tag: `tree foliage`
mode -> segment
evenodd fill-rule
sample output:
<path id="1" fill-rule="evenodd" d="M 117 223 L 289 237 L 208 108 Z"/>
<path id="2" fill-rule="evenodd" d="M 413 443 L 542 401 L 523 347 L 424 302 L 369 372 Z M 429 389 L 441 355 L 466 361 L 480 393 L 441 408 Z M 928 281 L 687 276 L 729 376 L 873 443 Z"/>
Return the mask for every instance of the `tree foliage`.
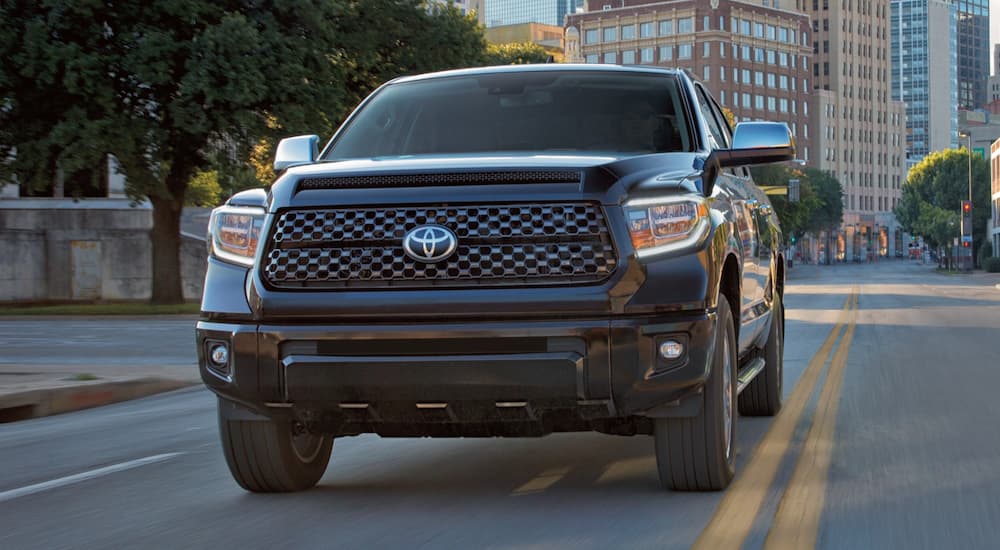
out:
<path id="1" fill-rule="evenodd" d="M 800 169 L 778 164 L 753 167 L 751 170 L 755 183 L 762 186 L 787 186 L 790 179 L 798 179 L 800 183 L 800 198 L 798 202 L 789 202 L 787 195 L 774 195 L 770 198 L 786 236 L 800 236 L 806 233 L 832 229 L 840 226 L 843 215 L 843 190 L 838 180 L 822 171 L 810 168 Z"/>
<path id="2" fill-rule="evenodd" d="M 485 61 L 485 65 L 499 65 L 545 63 L 549 58 L 551 54 L 546 51 L 543 46 L 530 42 L 522 42 L 520 43 L 494 44 L 488 44 L 486 48 Z"/>
<path id="3" fill-rule="evenodd" d="M 330 133 L 360 100 L 384 81 L 405 74 L 483 64 L 485 41 L 476 21 L 450 5 L 428 9 L 422 0 L 273 0 L 258 2 L 227 0 L 169 0 L 111 3 L 89 0 L 0 0 L 0 58 L 0 159 L 13 159 L 0 165 L 0 179 L 16 176 L 28 188 L 50 185 L 57 169 L 71 182 L 77 175 L 91 172 L 110 152 L 118 158 L 132 198 L 148 198 L 153 206 L 153 302 L 166 303 L 182 300 L 179 270 L 179 216 L 192 178 L 200 171 L 216 169 L 228 188 L 256 184 L 261 173 L 245 164 L 263 140 L 296 133 Z"/>
<path id="4" fill-rule="evenodd" d="M 910 233 L 922 235 L 934 245 L 944 245 L 960 234 L 960 206 L 962 200 L 968 199 L 969 187 L 969 153 L 967 148 L 945 150 L 932 153 L 911 169 L 902 190 L 902 196 L 894 212 L 904 229 Z M 986 237 L 987 223 L 989 216 L 989 162 L 973 154 L 971 161 L 973 202 L 973 234 L 977 241 L 981 241 Z"/>

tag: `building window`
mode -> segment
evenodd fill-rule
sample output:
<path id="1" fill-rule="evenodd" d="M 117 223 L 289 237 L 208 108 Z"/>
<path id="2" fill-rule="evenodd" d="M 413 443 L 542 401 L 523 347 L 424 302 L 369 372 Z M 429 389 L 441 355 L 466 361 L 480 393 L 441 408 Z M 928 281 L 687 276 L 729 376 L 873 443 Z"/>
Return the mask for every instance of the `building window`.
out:
<path id="1" fill-rule="evenodd" d="M 640 50 L 641 58 L 641 63 L 654 63 L 654 48 L 644 48 Z"/>
<path id="2" fill-rule="evenodd" d="M 742 72 L 742 82 L 745 84 L 751 84 L 751 71 L 748 69 L 743 69 Z"/>
<path id="3" fill-rule="evenodd" d="M 781 98 L 779 104 L 781 114 L 782 113 L 787 113 L 788 111 L 788 100 L 784 98 Z"/>
<path id="4" fill-rule="evenodd" d="M 775 88 L 776 86 L 776 78 L 775 74 L 771 73 L 767 73 L 767 86 L 770 88 Z"/>
<path id="5" fill-rule="evenodd" d="M 627 50 L 622 52 L 622 64 L 630 65 L 635 64 L 636 58 L 636 54 L 635 50 Z"/>
<path id="6" fill-rule="evenodd" d="M 720 76 L 719 75 L 720 80 L 724 82 L 726 79 L 726 67 L 724 67 L 720 66 L 719 70 Z M 722 93 L 720 97 L 724 98 L 726 94 Z"/>
<path id="7" fill-rule="evenodd" d="M 604 52 L 603 62 L 607 64 L 615 64 L 617 61 L 617 56 L 616 52 Z"/>
<path id="8" fill-rule="evenodd" d="M 652 22 L 644 22 L 646 23 L 641 23 L 639 29 L 641 39 L 642 38 L 653 37 L 654 27 Z"/>
<path id="9" fill-rule="evenodd" d="M 751 22 L 745 19 L 741 19 L 740 24 L 740 31 L 742 35 L 751 36 Z"/>
<path id="10" fill-rule="evenodd" d="M 623 25 L 621 28 L 621 36 L 622 40 L 635 40 L 635 25 Z"/>
<path id="11" fill-rule="evenodd" d="M 603 42 L 613 42 L 617 41 L 617 27 L 605 27 L 603 30 Z"/>
<path id="12" fill-rule="evenodd" d="M 765 59 L 765 54 L 763 48 L 754 48 L 754 61 L 759 63 L 763 63 Z"/>
<path id="13" fill-rule="evenodd" d="M 764 73 L 761 71 L 755 71 L 754 76 L 754 84 L 757 86 L 764 86 Z"/>
<path id="14" fill-rule="evenodd" d="M 776 98 L 774 97 L 769 96 L 767 99 L 767 106 L 768 110 L 772 112 L 776 110 Z"/>
<path id="15" fill-rule="evenodd" d="M 597 54 L 588 54 L 586 57 L 586 63 L 591 64 L 595 64 L 599 63 L 599 55 Z"/>
<path id="16" fill-rule="evenodd" d="M 703 18 L 703 22 L 702 31 L 706 31 L 710 30 L 710 17 L 708 16 L 704 16 Z"/>
<path id="17" fill-rule="evenodd" d="M 782 27 L 779 30 L 779 41 L 785 43 L 789 43 L 789 32 L 788 28 Z"/>
<path id="18" fill-rule="evenodd" d="M 719 46 L 720 58 L 726 58 L 726 43 L 724 42 L 719 42 Z"/>
<path id="19" fill-rule="evenodd" d="M 760 38 L 764 38 L 764 24 L 759 22 L 754 22 L 754 36 Z"/>
<path id="20" fill-rule="evenodd" d="M 663 20 L 659 22 L 659 36 L 666 36 L 674 34 L 674 24 L 673 20 Z"/>
<path id="21" fill-rule="evenodd" d="M 705 81 L 709 81 L 710 79 L 711 67 L 707 65 L 703 67 L 703 80 Z"/>
<path id="22" fill-rule="evenodd" d="M 685 44 L 678 44 L 678 54 L 677 56 L 679 60 L 686 60 L 692 58 L 693 50 L 693 44 L 689 43 Z"/>
<path id="23" fill-rule="evenodd" d="M 777 36 L 776 34 L 777 32 L 775 25 L 767 25 L 766 32 L 766 38 L 769 40 L 776 40 Z"/>
<path id="24" fill-rule="evenodd" d="M 760 95 L 755 95 L 754 99 L 755 101 L 755 109 L 762 110 L 764 109 L 764 96 Z"/>
<path id="25" fill-rule="evenodd" d="M 751 108 L 751 95 L 748 93 L 743 93 L 742 96 L 742 106 L 747 109 Z"/>
<path id="26" fill-rule="evenodd" d="M 673 60 L 673 46 L 661 46 L 659 50 L 659 55 L 660 61 L 669 61 Z"/>
<path id="27" fill-rule="evenodd" d="M 775 64 L 775 51 L 773 50 L 767 50 L 767 63 L 772 65 Z"/>
<path id="28" fill-rule="evenodd" d="M 742 45 L 744 46 L 741 46 L 742 55 L 742 59 L 747 60 L 747 61 L 751 60 L 751 50 L 750 46 L 746 45 Z"/>
<path id="29" fill-rule="evenodd" d="M 780 84 L 779 83 L 779 88 L 783 90 L 787 90 L 788 88 L 788 77 L 784 75 L 781 75 L 779 80 Z"/>
<path id="30" fill-rule="evenodd" d="M 779 52 L 778 59 L 779 62 L 779 66 L 783 67 L 787 67 L 788 65 L 788 57 L 787 53 L 783 52 Z"/>
<path id="31" fill-rule="evenodd" d="M 678 34 L 683 34 L 690 33 L 694 32 L 693 17 L 687 17 L 678 19 Z"/>
<path id="32" fill-rule="evenodd" d="M 584 44 L 594 44 L 599 43 L 599 29 L 588 29 L 585 31 Z"/>
<path id="33" fill-rule="evenodd" d="M 706 58 L 710 57 L 711 53 L 711 43 L 709 42 L 704 42 L 703 45 L 703 53 L 701 57 Z"/>

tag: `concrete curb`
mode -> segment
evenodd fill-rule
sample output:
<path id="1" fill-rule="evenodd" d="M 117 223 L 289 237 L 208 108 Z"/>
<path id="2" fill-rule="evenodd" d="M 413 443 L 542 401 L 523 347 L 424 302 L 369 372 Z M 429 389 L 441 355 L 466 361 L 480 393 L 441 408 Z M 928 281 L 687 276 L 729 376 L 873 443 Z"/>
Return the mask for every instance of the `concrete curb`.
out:
<path id="1" fill-rule="evenodd" d="M 51 388 L 36 389 L 0 395 L 0 423 L 36 418 L 80 410 L 144 397 L 195 385 L 199 382 L 153 377 L 102 382 L 77 385 L 69 385 Z"/>

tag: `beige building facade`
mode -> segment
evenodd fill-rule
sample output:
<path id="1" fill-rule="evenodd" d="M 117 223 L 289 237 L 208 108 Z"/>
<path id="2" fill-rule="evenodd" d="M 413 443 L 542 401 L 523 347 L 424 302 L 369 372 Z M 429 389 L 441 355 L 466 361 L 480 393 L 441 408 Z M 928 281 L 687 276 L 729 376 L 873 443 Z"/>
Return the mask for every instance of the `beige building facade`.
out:
<path id="1" fill-rule="evenodd" d="M 808 0 L 799 4 L 811 15 L 813 54 L 811 72 L 814 89 L 811 115 L 813 156 L 809 160 L 809 165 L 831 174 L 841 182 L 844 192 L 844 219 L 841 229 L 828 237 L 834 258 L 846 261 L 865 261 L 874 256 L 893 256 L 904 250 L 904 235 L 892 212 L 899 200 L 906 175 L 905 133 L 905 108 L 903 103 L 891 99 L 891 81 L 889 0 L 864 0 L 846 1 Z"/>

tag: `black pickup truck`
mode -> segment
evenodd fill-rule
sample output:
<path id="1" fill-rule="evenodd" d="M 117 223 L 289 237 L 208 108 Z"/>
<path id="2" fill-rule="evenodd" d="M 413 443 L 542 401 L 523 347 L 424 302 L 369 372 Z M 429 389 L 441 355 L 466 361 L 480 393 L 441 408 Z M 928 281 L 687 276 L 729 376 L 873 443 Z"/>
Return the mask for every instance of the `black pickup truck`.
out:
<path id="1" fill-rule="evenodd" d="M 662 486 L 678 490 L 720 490 L 734 477 L 734 437 L 738 415 L 775 415 L 782 403 L 784 251 L 779 226 L 765 193 L 753 183 L 747 165 L 792 160 L 794 143 L 784 123 L 744 122 L 732 129 L 708 91 L 680 70 L 590 65 L 536 65 L 454 71 L 393 80 L 367 97 L 320 152 L 317 136 L 292 137 L 279 143 L 274 167 L 280 175 L 269 189 L 238 193 L 213 212 L 209 228 L 210 255 L 197 337 L 201 377 L 217 395 L 222 448 L 233 476 L 245 490 L 266 492 L 303 490 L 317 484 L 328 465 L 334 438 L 370 433 L 388 437 L 520 437 L 570 431 L 653 436 Z"/>

